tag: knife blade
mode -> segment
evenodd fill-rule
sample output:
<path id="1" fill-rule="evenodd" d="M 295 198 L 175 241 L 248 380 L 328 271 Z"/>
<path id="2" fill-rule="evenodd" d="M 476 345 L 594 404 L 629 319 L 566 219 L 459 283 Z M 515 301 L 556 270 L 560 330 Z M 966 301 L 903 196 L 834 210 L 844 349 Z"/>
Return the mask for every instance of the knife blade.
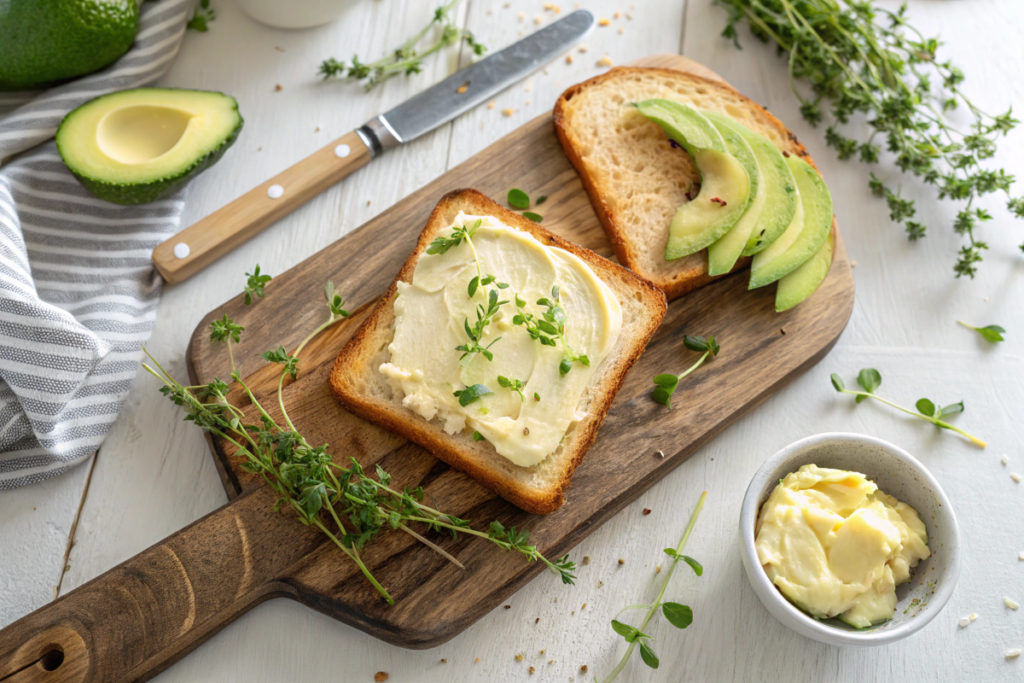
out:
<path id="1" fill-rule="evenodd" d="M 577 11 L 434 85 L 387 112 L 346 134 L 157 246 L 153 253 L 154 264 L 167 283 L 178 283 L 188 278 L 392 147 L 409 142 L 446 123 L 490 98 L 564 52 L 593 28 L 596 19 L 586 9 Z"/>

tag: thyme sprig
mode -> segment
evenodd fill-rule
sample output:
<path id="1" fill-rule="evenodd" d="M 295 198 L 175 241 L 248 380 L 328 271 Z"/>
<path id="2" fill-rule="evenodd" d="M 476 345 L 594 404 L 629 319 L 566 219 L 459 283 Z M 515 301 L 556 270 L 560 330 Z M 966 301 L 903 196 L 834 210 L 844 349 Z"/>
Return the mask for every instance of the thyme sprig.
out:
<path id="1" fill-rule="evenodd" d="M 517 295 L 515 297 L 517 312 L 512 321 L 513 325 L 523 325 L 532 339 L 538 341 L 543 345 L 554 347 L 561 346 L 564 355 L 559 367 L 560 374 L 565 375 L 571 370 L 573 362 L 579 362 L 585 366 L 590 366 L 590 360 L 586 354 L 576 354 L 566 340 L 564 334 L 566 315 L 560 304 L 560 291 L 558 286 L 553 286 L 551 299 L 545 297 L 537 300 L 536 305 L 546 307 L 540 318 L 526 311 L 526 302 Z"/>
<path id="2" fill-rule="evenodd" d="M 833 373 L 830 378 L 833 386 L 837 392 L 854 395 L 858 404 L 869 398 L 874 399 L 889 406 L 908 414 L 930 422 L 943 429 L 948 429 L 964 436 L 974 444 L 982 448 L 987 446 L 986 442 L 959 428 L 947 422 L 943 418 L 964 412 L 965 407 L 962 401 L 942 407 L 927 398 L 919 399 L 915 405 L 917 411 L 911 410 L 880 397 L 875 393 L 882 381 L 879 371 L 871 367 L 860 370 L 857 380 L 863 391 L 847 390 L 841 377 L 837 374 Z"/>
<path id="3" fill-rule="evenodd" d="M 663 551 L 672 560 L 657 598 L 653 603 L 632 605 L 621 610 L 611 622 L 613 630 L 628 643 L 627 649 L 617 665 L 603 683 L 610 683 L 619 675 L 628 662 L 635 648 L 639 644 L 642 660 L 648 666 L 655 669 L 659 667 L 660 661 L 650 644 L 651 636 L 643 632 L 651 620 L 660 609 L 669 623 L 679 629 L 686 629 L 693 621 L 693 610 L 689 606 L 673 602 L 663 602 L 664 595 L 677 565 L 681 560 L 689 565 L 698 577 L 703 575 L 703 567 L 698 561 L 682 553 L 704 504 L 707 494 L 705 490 L 700 497 L 678 546 L 674 548 L 667 548 Z M 646 615 L 638 627 L 618 621 L 618 617 L 624 612 L 637 609 L 647 609 Z"/>
<path id="4" fill-rule="evenodd" d="M 519 395 L 521 401 L 525 401 L 525 397 L 523 391 L 525 388 L 525 384 L 522 380 L 511 378 L 511 379 L 504 376 L 498 376 L 497 379 L 500 387 L 509 389 L 511 391 Z"/>
<path id="5" fill-rule="evenodd" d="M 230 365 L 230 372 L 235 373 L 235 364 L 232 349 L 232 342 L 239 343 L 241 333 L 245 328 L 236 324 L 225 313 L 221 320 L 215 320 L 211 322 L 211 329 L 210 340 L 216 342 L 226 342 Z"/>
<path id="6" fill-rule="evenodd" d="M 791 85 L 805 119 L 814 126 L 823 121 L 826 103 L 835 122 L 826 129 L 825 141 L 845 160 L 856 155 L 864 163 L 878 163 L 882 147 L 876 142 L 882 137 L 898 168 L 936 187 L 939 196 L 963 203 L 953 223 L 954 231 L 965 239 L 954 268 L 957 277 L 966 276 L 973 278 L 988 246 L 974 231 L 982 224 L 992 220 L 992 215 L 975 204 L 984 195 L 1003 193 L 1009 212 L 1024 219 L 1024 198 L 1011 196 L 1012 175 L 983 166 L 995 154 L 997 140 L 1019 124 L 1010 110 L 993 116 L 978 108 L 963 92 L 964 73 L 950 61 L 938 59 L 939 39 L 926 37 L 909 23 L 905 3 L 895 12 L 876 6 L 873 0 L 714 0 L 729 13 L 723 34 L 739 45 L 737 27 L 745 19 L 756 38 L 776 44 L 779 53 L 787 56 Z M 886 199 L 892 221 L 902 225 L 911 241 L 925 237 L 927 227 L 916 219 L 915 201 L 902 197 L 899 189 L 871 174 L 869 186 L 873 193 Z M 872 133 L 860 141 L 842 134 L 836 126 L 848 124 L 857 112 L 866 116 Z M 945 115 L 954 109 L 965 109 L 971 120 L 966 128 L 956 126 Z M 805 78 L 812 94 L 805 96 L 796 85 Z"/>
<path id="7" fill-rule="evenodd" d="M 469 30 L 456 26 L 451 15 L 459 0 L 449 0 L 436 8 L 429 23 L 389 55 L 369 63 L 362 63 L 357 55 L 353 55 L 350 63 L 331 58 L 324 60 L 317 73 L 325 80 L 333 78 L 361 81 L 368 92 L 374 86 L 400 74 L 413 75 L 422 72 L 424 58 L 445 48 L 463 42 L 476 55 L 483 55 L 488 49 L 477 40 Z M 433 43 L 421 51 L 417 49 L 423 39 L 438 27 L 440 31 Z"/>
<path id="8" fill-rule="evenodd" d="M 657 402 L 662 404 L 671 409 L 671 399 L 680 381 L 699 367 L 709 356 L 717 356 L 720 350 L 720 346 L 712 334 L 706 339 L 701 336 L 695 336 L 685 335 L 684 340 L 684 347 L 703 354 L 689 369 L 678 375 L 667 373 L 656 375 L 653 380 L 656 386 L 652 393 L 652 398 Z"/>
<path id="9" fill-rule="evenodd" d="M 460 358 L 459 365 L 464 368 L 468 366 L 477 354 L 484 356 L 489 361 L 493 361 L 493 353 L 489 349 L 502 338 L 497 337 L 485 346 L 481 345 L 486 326 L 490 325 L 501 306 L 510 302 L 500 299 L 497 290 L 489 289 L 486 309 L 483 304 L 478 304 L 476 308 L 477 319 L 471 327 L 468 318 L 464 318 L 464 329 L 469 340 L 468 342 L 457 346 L 456 350 L 464 352 Z"/>
<path id="10" fill-rule="evenodd" d="M 247 306 L 254 302 L 254 297 L 263 298 L 265 293 L 264 290 L 266 284 L 274 278 L 267 274 L 261 274 L 260 266 L 257 263 L 252 273 L 246 272 L 247 279 L 247 283 L 244 289 L 244 301 Z"/>
<path id="11" fill-rule="evenodd" d="M 540 560 L 566 584 L 573 584 L 575 566 L 566 555 L 551 562 L 528 542 L 529 532 L 504 527 L 495 520 L 486 532 L 473 529 L 468 521 L 424 505 L 422 487 L 398 490 L 391 487 L 391 475 L 377 465 L 373 479 L 353 457 L 345 467 L 334 462 L 325 445 L 314 447 L 297 431 L 288 416 L 283 399 L 284 377 L 297 377 L 299 356 L 304 347 L 323 331 L 348 315 L 331 282 L 324 288 L 329 312 L 327 321 L 318 327 L 290 354 L 282 346 L 264 355 L 283 365 L 277 393 L 285 424 L 273 419 L 235 369 L 230 375 L 259 412 L 259 424 L 247 424 L 245 412 L 227 401 L 228 385 L 217 378 L 202 386 L 183 386 L 146 350 L 152 365 L 144 363 L 143 368 L 162 381 L 161 392 L 186 412 L 185 420 L 235 446 L 235 456 L 243 459 L 242 470 L 261 476 L 279 496 L 273 509 L 291 508 L 300 522 L 321 532 L 357 565 L 362 574 L 389 604 L 395 603 L 385 587 L 378 582 L 361 557 L 362 550 L 382 529 L 402 530 L 463 569 L 458 560 L 409 526 L 422 523 L 429 531 L 448 532 L 456 539 L 460 532 L 486 539 L 500 548 L 517 552 L 531 562 Z M 219 329 L 223 341 L 238 343 L 242 329 L 225 316 Z"/>
<path id="12" fill-rule="evenodd" d="M 210 8 L 210 0 L 200 0 L 194 8 L 192 17 L 190 17 L 186 25 L 186 29 L 201 32 L 208 32 L 208 24 L 216 19 L 216 15 L 215 10 Z"/>

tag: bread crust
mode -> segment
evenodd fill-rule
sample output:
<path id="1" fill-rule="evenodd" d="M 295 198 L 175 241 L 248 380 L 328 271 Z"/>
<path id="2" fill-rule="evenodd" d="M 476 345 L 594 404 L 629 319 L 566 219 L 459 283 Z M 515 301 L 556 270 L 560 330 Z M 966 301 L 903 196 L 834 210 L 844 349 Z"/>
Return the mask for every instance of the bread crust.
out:
<path id="1" fill-rule="evenodd" d="M 641 275 L 662 289 L 670 301 L 716 279 L 708 274 L 707 250 L 700 251 L 700 262 L 689 263 L 669 276 L 660 276 L 646 268 L 637 253 L 625 227 L 618 219 L 598 185 L 598 180 L 587 166 L 573 137 L 571 124 L 567 116 L 567 107 L 570 100 L 584 90 L 633 73 L 657 73 L 702 84 L 706 87 L 726 91 L 743 102 L 762 124 L 776 129 L 787 142 L 783 152 L 800 156 L 818 170 L 807 151 L 790 130 L 764 107 L 744 96 L 723 81 L 671 69 L 651 67 L 616 67 L 605 73 L 569 87 L 557 100 L 553 113 L 553 122 L 556 134 L 567 156 L 579 175 L 593 207 L 607 235 L 618 260 L 631 270 Z M 750 265 L 751 257 L 742 257 L 737 263 L 732 273 Z"/>
<path id="2" fill-rule="evenodd" d="M 338 355 L 330 375 L 330 385 L 335 397 L 357 416 L 377 424 L 423 447 L 451 466 L 464 472 L 518 507 L 535 514 L 547 514 L 561 507 L 573 473 L 596 438 L 598 429 L 629 369 L 642 353 L 666 313 L 667 307 L 664 292 L 648 280 L 552 233 L 532 221 L 497 204 L 476 190 L 464 189 L 447 193 L 434 209 L 413 251 L 388 289 L 367 319 Z M 587 416 L 576 425 L 565 449 L 567 453 L 555 484 L 541 489 L 526 486 L 520 481 L 493 467 L 474 449 L 487 448 L 496 458 L 501 458 L 487 441 L 476 444 L 461 434 L 447 435 L 435 420 L 430 422 L 397 402 L 380 400 L 360 390 L 358 379 L 362 372 L 377 372 L 377 368 L 366 366 L 384 343 L 389 343 L 393 336 L 390 328 L 394 318 L 393 307 L 399 281 L 410 282 L 420 256 L 439 231 L 449 226 L 460 209 L 471 215 L 491 215 L 505 224 L 530 233 L 544 244 L 564 249 L 583 260 L 620 297 L 624 290 L 639 298 L 646 312 L 641 324 L 621 331 L 627 337 L 623 351 L 601 376 L 591 380 L 595 390 Z"/>

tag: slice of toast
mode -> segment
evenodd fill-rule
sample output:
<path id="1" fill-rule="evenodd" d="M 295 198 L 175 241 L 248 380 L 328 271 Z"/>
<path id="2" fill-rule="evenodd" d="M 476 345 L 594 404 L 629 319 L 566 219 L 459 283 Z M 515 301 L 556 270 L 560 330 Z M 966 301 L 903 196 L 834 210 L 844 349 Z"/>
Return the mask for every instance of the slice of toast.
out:
<path id="1" fill-rule="evenodd" d="M 642 352 L 667 311 L 663 292 L 646 280 L 584 248 L 565 241 L 529 219 L 505 209 L 475 190 L 460 190 L 445 195 L 433 211 L 414 250 L 383 298 L 337 358 L 329 378 L 333 394 L 352 412 L 422 446 L 449 465 L 463 471 L 514 504 L 533 514 L 548 514 L 561 506 L 573 472 L 589 448 L 627 372 Z M 570 428 L 558 449 L 538 464 L 529 467 L 517 466 L 496 451 L 488 441 L 474 442 L 470 429 L 454 435 L 446 434 L 437 418 L 429 422 L 402 404 L 402 395 L 397 395 L 378 368 L 390 359 L 389 345 L 394 337 L 394 305 L 398 281 L 410 282 L 419 258 L 438 233 L 452 224 L 460 211 L 473 215 L 492 215 L 504 224 L 530 233 L 545 245 L 560 247 L 582 259 L 615 294 L 622 308 L 623 320 L 619 340 L 595 372 L 577 407 L 586 416 Z"/>
<path id="2" fill-rule="evenodd" d="M 699 108 L 723 113 L 770 139 L 783 153 L 796 154 L 813 163 L 795 135 L 768 111 L 722 82 L 687 73 L 661 68 L 620 67 L 567 89 L 557 101 L 553 115 L 557 135 L 570 161 L 577 170 L 620 262 L 662 288 L 670 300 L 709 282 L 706 250 L 669 262 L 664 257 L 671 219 L 700 178 L 689 154 L 672 148 L 662 129 L 642 115 L 630 104 L 648 99 L 663 98 L 687 103 Z M 746 267 L 751 259 L 741 258 L 736 268 Z"/>

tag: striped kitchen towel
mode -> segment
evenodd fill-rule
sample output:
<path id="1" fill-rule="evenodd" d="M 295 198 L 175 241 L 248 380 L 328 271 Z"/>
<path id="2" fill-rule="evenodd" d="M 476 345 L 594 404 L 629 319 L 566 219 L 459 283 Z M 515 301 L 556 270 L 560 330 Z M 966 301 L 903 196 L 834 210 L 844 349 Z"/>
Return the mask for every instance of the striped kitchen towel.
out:
<path id="1" fill-rule="evenodd" d="M 182 197 L 140 206 L 119 206 L 93 198 L 66 169 L 51 139 L 66 113 L 97 96 L 150 83 L 165 73 L 177 53 L 194 0 L 163 0 L 143 4 L 136 42 L 127 54 L 103 71 L 40 93 L 0 94 L 0 161 L 35 147 L 0 167 L 0 491 L 57 475 L 88 458 L 99 447 L 117 417 L 139 367 L 141 347 L 150 336 L 159 300 L 161 281 L 150 260 L 153 247 L 176 232 L 183 207 Z"/>

